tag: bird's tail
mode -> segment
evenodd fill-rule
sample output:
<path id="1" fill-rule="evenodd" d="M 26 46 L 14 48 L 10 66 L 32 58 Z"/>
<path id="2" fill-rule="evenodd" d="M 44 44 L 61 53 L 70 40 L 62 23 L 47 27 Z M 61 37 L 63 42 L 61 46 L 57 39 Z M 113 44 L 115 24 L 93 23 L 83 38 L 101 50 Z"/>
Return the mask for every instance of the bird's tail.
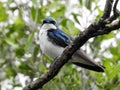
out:
<path id="1" fill-rule="evenodd" d="M 90 57 L 86 55 L 82 50 L 78 50 L 72 57 L 73 58 L 69 61 L 76 65 L 87 69 L 99 72 L 104 72 L 104 67 L 100 65 L 99 65 L 90 58 L 88 58 Z"/>

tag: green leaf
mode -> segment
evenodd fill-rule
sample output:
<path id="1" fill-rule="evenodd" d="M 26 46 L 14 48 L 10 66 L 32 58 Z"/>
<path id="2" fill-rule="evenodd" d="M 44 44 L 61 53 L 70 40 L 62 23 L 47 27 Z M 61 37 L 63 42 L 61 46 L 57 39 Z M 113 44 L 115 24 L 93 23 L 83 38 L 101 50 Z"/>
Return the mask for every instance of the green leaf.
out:
<path id="1" fill-rule="evenodd" d="M 61 7 L 56 10 L 57 11 L 51 12 L 51 15 L 54 15 L 51 17 L 55 18 L 62 17 L 65 11 L 65 6 L 61 6 Z"/>
<path id="2" fill-rule="evenodd" d="M 85 3 L 86 8 L 90 10 L 91 10 L 92 0 L 86 0 Z"/>
<path id="3" fill-rule="evenodd" d="M 72 13 L 73 16 L 75 20 L 78 24 L 80 24 L 79 19 L 78 21 L 77 16 L 80 16 L 78 14 Z"/>
<path id="4" fill-rule="evenodd" d="M 80 5 L 83 5 L 83 0 L 79 0 Z"/>
<path id="5" fill-rule="evenodd" d="M 25 25 L 23 21 L 19 15 L 14 21 L 14 28 L 13 26 L 14 30 L 19 30 L 23 29 L 23 28 Z"/>
<path id="6" fill-rule="evenodd" d="M 27 45 L 31 43 L 32 43 L 33 38 L 34 36 L 34 32 L 32 32 L 29 36 L 27 41 Z"/>
<path id="7" fill-rule="evenodd" d="M 80 32 L 81 31 L 77 29 L 74 24 L 71 20 L 67 20 L 67 28 L 66 32 L 71 35 L 74 36 Z"/>
<path id="8" fill-rule="evenodd" d="M 108 35 L 103 35 L 103 39 L 105 40 L 106 39 L 114 38 L 116 34 L 112 32 Z"/>
<path id="9" fill-rule="evenodd" d="M 21 58 L 25 53 L 25 51 L 23 47 L 20 47 L 16 49 L 15 52 L 17 57 Z"/>
<path id="10" fill-rule="evenodd" d="M 15 48 L 18 48 L 19 47 L 18 44 L 14 43 L 16 42 L 10 38 L 5 38 L 5 40 L 4 38 L 5 42 Z"/>
<path id="11" fill-rule="evenodd" d="M 45 73 L 46 72 L 49 70 L 44 66 L 45 65 L 41 62 L 39 62 L 39 67 L 38 67 L 41 71 Z"/>
<path id="12" fill-rule="evenodd" d="M 110 47 L 110 52 L 114 55 L 118 55 L 118 49 L 114 47 Z"/>
<path id="13" fill-rule="evenodd" d="M 41 23 L 41 20 L 47 16 L 45 15 L 47 10 L 47 7 L 43 6 L 42 7 L 37 9 L 34 7 L 31 8 L 31 15 L 33 20 L 37 23 Z M 42 9 L 41 10 L 41 8 L 42 8 Z"/>
<path id="14" fill-rule="evenodd" d="M 35 46 L 33 54 L 33 59 L 35 62 L 40 49 L 39 46 Z"/>
<path id="15" fill-rule="evenodd" d="M 28 37 L 27 41 L 25 45 L 25 49 L 27 52 L 33 52 L 34 46 L 33 42 L 34 32 L 36 31 L 33 31 Z M 31 50 L 32 50 L 33 51 L 31 51 Z"/>
<path id="16" fill-rule="evenodd" d="M 120 21 L 120 16 L 118 18 Z"/>
<path id="17" fill-rule="evenodd" d="M 17 74 L 15 70 L 10 66 L 6 66 L 8 67 L 5 67 L 5 72 L 7 73 L 7 77 L 13 77 Z M 8 74 L 9 74 L 9 75 L 8 76 Z"/>
<path id="18" fill-rule="evenodd" d="M 0 21 L 4 21 L 7 20 L 8 16 L 8 14 L 6 12 L 5 7 L 4 9 L 3 4 L 4 3 L 0 2 Z"/>
<path id="19" fill-rule="evenodd" d="M 20 72 L 26 75 L 31 75 L 32 72 L 33 74 L 33 69 L 34 71 L 33 66 L 34 65 L 30 65 L 32 64 L 28 61 L 21 61 L 20 65 L 18 67 L 19 72 Z"/>
<path id="20" fill-rule="evenodd" d="M 110 70 L 108 76 L 109 79 L 114 78 L 120 71 L 120 64 L 119 64 L 115 66 L 114 65 L 113 69 Z"/>

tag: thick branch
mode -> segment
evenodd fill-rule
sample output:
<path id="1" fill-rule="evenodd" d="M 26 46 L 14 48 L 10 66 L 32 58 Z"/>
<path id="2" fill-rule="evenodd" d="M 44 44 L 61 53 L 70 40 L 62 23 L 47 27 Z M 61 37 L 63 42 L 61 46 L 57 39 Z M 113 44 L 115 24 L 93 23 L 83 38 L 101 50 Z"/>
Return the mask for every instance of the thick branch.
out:
<path id="1" fill-rule="evenodd" d="M 78 35 L 72 43 L 68 46 L 66 48 L 60 57 L 56 58 L 52 64 L 48 72 L 41 77 L 31 83 L 22 90 L 37 90 L 38 88 L 42 88 L 43 85 L 49 81 L 56 75 L 57 75 L 57 74 L 65 63 L 69 62 L 68 61 L 76 51 L 78 49 L 89 39 L 95 36 L 102 35 L 108 33 L 112 31 L 120 28 L 120 21 L 116 22 L 118 23 L 112 24 L 112 25 L 108 27 L 107 25 L 106 27 L 106 23 L 101 22 L 101 18 L 97 23 L 93 24 L 92 24 L 86 29 Z M 107 20 L 105 19 L 109 18 L 111 12 L 111 8 L 112 6 L 113 0 L 107 0 L 106 3 L 106 4 L 103 16 L 102 15 L 103 20 Z"/>

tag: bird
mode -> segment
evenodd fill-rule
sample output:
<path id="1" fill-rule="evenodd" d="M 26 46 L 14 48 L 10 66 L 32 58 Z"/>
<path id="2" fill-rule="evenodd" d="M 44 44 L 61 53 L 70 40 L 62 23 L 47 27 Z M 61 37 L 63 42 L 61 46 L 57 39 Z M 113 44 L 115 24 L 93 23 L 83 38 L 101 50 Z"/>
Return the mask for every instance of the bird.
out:
<path id="1" fill-rule="evenodd" d="M 54 59 L 60 56 L 65 49 L 66 46 L 70 45 L 70 44 L 73 40 L 73 38 L 72 38 L 62 30 L 59 27 L 57 22 L 51 17 L 48 17 L 44 18 L 40 27 L 39 34 L 39 36 L 40 48 L 43 53 L 47 55 L 53 59 Z M 70 60 L 68 62 L 81 67 L 86 69 L 98 72 L 104 72 L 104 66 L 98 64 L 91 58 L 81 49 L 78 49 L 72 56 Z"/>

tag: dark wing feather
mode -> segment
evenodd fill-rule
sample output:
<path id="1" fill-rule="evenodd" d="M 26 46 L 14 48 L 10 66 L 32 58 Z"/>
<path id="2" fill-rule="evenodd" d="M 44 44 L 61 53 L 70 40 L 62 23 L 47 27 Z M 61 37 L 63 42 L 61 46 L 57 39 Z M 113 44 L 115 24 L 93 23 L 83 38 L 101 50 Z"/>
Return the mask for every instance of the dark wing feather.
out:
<path id="1" fill-rule="evenodd" d="M 53 41 L 51 42 L 59 46 L 64 47 L 68 46 L 68 43 L 69 45 L 71 41 L 72 41 L 70 37 L 61 30 L 57 29 L 50 29 L 50 31 L 49 29 L 47 34 L 48 36 L 50 41 Z"/>
<path id="2" fill-rule="evenodd" d="M 91 70 L 99 72 L 104 72 L 104 67 L 98 64 L 87 55 L 85 54 L 83 50 L 80 49 L 76 51 L 73 56 L 71 60 L 72 63 L 81 67 Z"/>

